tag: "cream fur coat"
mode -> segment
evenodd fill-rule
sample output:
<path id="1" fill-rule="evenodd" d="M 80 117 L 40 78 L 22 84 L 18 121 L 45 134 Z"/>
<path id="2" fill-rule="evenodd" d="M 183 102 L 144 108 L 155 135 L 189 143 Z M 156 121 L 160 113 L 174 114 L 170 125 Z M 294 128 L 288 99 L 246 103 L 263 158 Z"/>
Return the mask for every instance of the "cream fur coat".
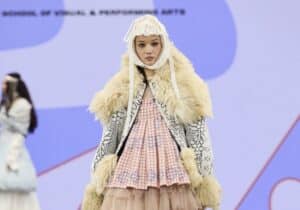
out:
<path id="1" fill-rule="evenodd" d="M 156 99 L 167 105 L 168 113 L 172 115 L 183 123 L 190 123 L 195 121 L 202 116 L 212 116 L 211 102 L 207 86 L 201 78 L 196 74 L 192 65 L 188 59 L 178 50 L 173 46 L 171 49 L 171 55 L 173 56 L 176 75 L 176 79 L 180 94 L 181 100 L 177 99 L 171 84 L 170 77 L 170 72 L 169 65 L 165 64 L 161 69 L 157 70 L 152 80 L 157 84 L 160 91 L 156 93 Z M 128 55 L 125 54 L 122 59 L 121 69 L 106 85 L 103 90 L 102 90 L 96 94 L 91 103 L 89 108 L 103 124 L 107 124 L 108 121 L 113 113 L 123 108 L 126 108 L 128 104 L 129 78 L 128 65 Z M 139 84 L 143 82 L 143 77 L 136 69 L 135 78 L 135 88 L 134 92 L 136 95 Z"/>
<path id="2" fill-rule="evenodd" d="M 217 210 L 220 202 L 220 187 L 217 181 L 212 174 L 212 152 L 205 122 L 205 118 L 212 115 L 211 102 L 207 86 L 201 78 L 196 74 L 192 65 L 188 59 L 178 50 L 173 46 L 171 49 L 171 56 L 173 57 L 177 84 L 180 95 L 180 99 L 177 98 L 171 84 L 169 64 L 167 63 L 154 74 L 149 85 L 152 91 L 154 98 L 158 101 L 158 105 L 165 108 L 162 114 L 167 121 L 168 126 L 175 140 L 180 147 L 180 155 L 183 163 L 190 178 L 192 188 L 197 198 L 203 206 L 208 206 Z M 114 133 L 124 130 L 120 121 L 124 121 L 124 110 L 126 111 L 128 104 L 129 82 L 129 61 L 128 56 L 126 53 L 122 59 L 121 70 L 104 86 L 106 87 L 95 95 L 90 105 L 89 110 L 104 124 L 103 136 L 95 157 L 91 182 L 86 189 L 83 205 L 83 210 L 99 210 L 102 202 L 104 189 L 109 178 L 112 174 L 117 163 L 119 150 L 126 141 L 126 134 L 119 135 Z M 134 93 L 135 113 L 136 113 L 145 89 L 144 78 L 135 67 Z M 121 135 L 121 140 L 117 138 Z M 123 114 L 115 114 L 123 112 Z"/>

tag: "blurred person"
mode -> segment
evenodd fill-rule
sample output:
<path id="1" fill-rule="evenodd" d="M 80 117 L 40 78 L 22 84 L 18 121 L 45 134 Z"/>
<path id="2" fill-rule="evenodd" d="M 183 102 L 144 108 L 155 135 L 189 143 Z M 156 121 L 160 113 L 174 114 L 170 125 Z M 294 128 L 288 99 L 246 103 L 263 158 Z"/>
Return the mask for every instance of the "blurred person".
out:
<path id="1" fill-rule="evenodd" d="M 40 210 L 36 192 L 37 181 L 36 172 L 31 159 L 24 142 L 28 133 L 33 133 L 37 126 L 37 118 L 34 106 L 27 88 L 19 73 L 8 73 L 5 77 L 2 83 L 2 97 L 0 107 L 0 188 L 0 210 Z"/>

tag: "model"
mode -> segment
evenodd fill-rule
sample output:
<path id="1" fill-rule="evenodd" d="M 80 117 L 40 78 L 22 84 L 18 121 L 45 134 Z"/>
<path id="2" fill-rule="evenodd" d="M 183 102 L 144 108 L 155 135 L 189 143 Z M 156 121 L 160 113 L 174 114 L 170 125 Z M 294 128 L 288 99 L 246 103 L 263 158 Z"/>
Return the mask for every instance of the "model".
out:
<path id="1" fill-rule="evenodd" d="M 122 59 L 121 69 L 92 100 L 90 109 L 103 124 L 103 135 L 92 165 L 92 178 L 86 189 L 82 206 L 82 210 L 201 210 L 207 207 L 219 209 L 221 189 L 213 174 L 213 158 L 210 140 L 206 123 L 206 118 L 212 115 L 210 98 L 206 84 L 195 72 L 191 63 L 170 41 L 165 28 L 155 16 L 147 15 L 138 18 L 133 22 L 125 38 L 129 48 Z"/>

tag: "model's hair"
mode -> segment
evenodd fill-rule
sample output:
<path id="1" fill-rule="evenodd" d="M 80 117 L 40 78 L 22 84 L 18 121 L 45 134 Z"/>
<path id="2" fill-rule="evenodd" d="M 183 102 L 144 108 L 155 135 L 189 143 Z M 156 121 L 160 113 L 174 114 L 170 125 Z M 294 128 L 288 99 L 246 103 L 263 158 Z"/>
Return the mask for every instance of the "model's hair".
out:
<path id="1" fill-rule="evenodd" d="M 22 79 L 20 74 L 16 72 L 15 72 L 7 74 L 7 75 L 17 80 L 18 81 L 14 82 L 6 81 L 7 86 L 7 90 L 5 94 L 2 95 L 1 104 L 1 106 L 5 105 L 5 100 L 9 100 L 9 104 L 7 108 L 7 113 L 11 107 L 14 98 L 14 94 L 17 94 L 18 97 L 21 97 L 25 99 L 30 103 L 32 107 L 30 113 L 30 123 L 28 129 L 28 133 L 33 133 L 36 128 L 38 124 L 37 117 L 33 102 L 27 87 L 25 83 Z"/>
<path id="2" fill-rule="evenodd" d="M 148 84 L 147 76 L 143 67 L 139 66 L 137 66 L 138 71 L 142 74 L 144 79 L 143 82 L 146 83 L 147 86 Z"/>

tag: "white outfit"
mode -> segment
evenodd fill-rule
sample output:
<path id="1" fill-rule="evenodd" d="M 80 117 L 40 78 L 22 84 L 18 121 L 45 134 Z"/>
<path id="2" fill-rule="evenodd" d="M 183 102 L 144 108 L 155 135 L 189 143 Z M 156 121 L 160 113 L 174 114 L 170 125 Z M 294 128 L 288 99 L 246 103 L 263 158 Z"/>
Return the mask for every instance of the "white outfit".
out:
<path id="1" fill-rule="evenodd" d="M 0 210 L 40 210 L 39 204 L 35 192 L 37 183 L 36 172 L 28 152 L 25 146 L 24 141 L 27 134 L 30 121 L 30 117 L 31 105 L 25 98 L 19 98 L 15 100 L 7 115 L 6 108 L 2 106 L 0 110 L 0 124 L 1 128 L 0 133 Z"/>

